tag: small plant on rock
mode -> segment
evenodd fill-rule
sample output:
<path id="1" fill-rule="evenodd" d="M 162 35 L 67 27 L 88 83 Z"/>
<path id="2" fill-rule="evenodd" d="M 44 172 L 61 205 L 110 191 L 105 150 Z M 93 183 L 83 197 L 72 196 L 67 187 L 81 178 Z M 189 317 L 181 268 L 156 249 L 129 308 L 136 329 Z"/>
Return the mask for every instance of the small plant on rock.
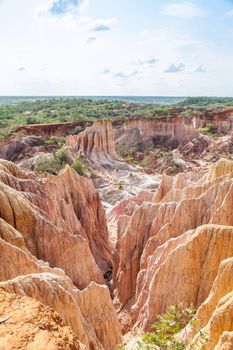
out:
<path id="1" fill-rule="evenodd" d="M 148 350 L 157 348 L 163 350 L 185 350 L 186 346 L 185 342 L 175 337 L 183 328 L 194 318 L 195 310 L 193 307 L 185 308 L 182 303 L 180 303 L 174 306 L 170 306 L 166 314 L 158 316 L 157 321 L 153 324 L 152 328 L 152 332 L 148 332 L 143 334 L 142 339 L 137 346 L 137 350 Z"/>
<path id="2" fill-rule="evenodd" d="M 68 151 L 64 148 L 62 148 L 52 154 L 48 155 L 42 156 L 37 163 L 36 168 L 37 171 L 42 172 L 47 172 L 54 175 L 58 174 L 61 169 L 67 164 L 70 164 L 70 160 L 68 155 Z"/>
<path id="3" fill-rule="evenodd" d="M 217 130 L 213 124 L 209 123 L 204 127 L 197 130 L 201 133 L 201 134 L 209 136 L 214 135 L 218 134 L 217 133 Z"/>
<path id="4" fill-rule="evenodd" d="M 82 157 L 80 156 L 78 156 L 75 160 L 73 164 L 71 166 L 80 176 L 84 176 L 87 172 L 91 172 L 91 171 L 88 165 L 84 162 Z"/>

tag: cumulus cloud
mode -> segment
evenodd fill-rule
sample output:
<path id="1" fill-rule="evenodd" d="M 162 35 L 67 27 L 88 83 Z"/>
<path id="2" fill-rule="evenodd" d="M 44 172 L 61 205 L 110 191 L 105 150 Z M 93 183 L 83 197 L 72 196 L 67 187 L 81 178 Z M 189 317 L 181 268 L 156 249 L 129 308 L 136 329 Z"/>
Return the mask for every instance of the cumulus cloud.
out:
<path id="1" fill-rule="evenodd" d="M 22 66 L 18 68 L 17 71 L 22 72 L 26 70 L 26 68 Z"/>
<path id="2" fill-rule="evenodd" d="M 174 63 L 170 65 L 163 71 L 166 73 L 177 73 L 183 71 L 185 69 L 185 65 L 182 63 L 174 64 Z"/>
<path id="3" fill-rule="evenodd" d="M 49 12 L 53 15 L 62 15 L 68 12 L 72 12 L 73 11 L 80 5 L 81 1 L 82 0 L 53 0 L 50 5 Z"/>
<path id="4" fill-rule="evenodd" d="M 194 72 L 199 73 L 205 73 L 206 71 L 205 67 L 204 67 L 201 65 L 199 65 L 194 71 Z"/>
<path id="5" fill-rule="evenodd" d="M 152 57 L 150 57 L 146 59 L 137 59 L 131 62 L 133 63 L 133 64 L 141 66 L 144 65 L 148 65 L 152 66 L 156 64 L 159 61 L 158 58 Z"/>
<path id="6" fill-rule="evenodd" d="M 126 70 L 112 71 L 112 69 L 108 67 L 106 67 L 102 72 L 101 70 L 100 74 L 108 76 L 110 75 L 111 77 L 118 78 L 126 79 L 130 78 L 135 77 L 139 74 L 139 72 L 138 70 L 128 71 Z"/>
<path id="7" fill-rule="evenodd" d="M 111 29 L 116 23 L 116 20 L 114 19 L 111 19 L 107 20 L 96 20 L 89 24 L 89 30 L 95 32 L 107 31 Z"/>
<path id="8" fill-rule="evenodd" d="M 42 17 L 63 17 L 67 15 L 77 15 L 81 8 L 86 4 L 87 0 L 49 0 L 49 1 L 37 9 L 37 16 Z"/>
<path id="9" fill-rule="evenodd" d="M 176 17 L 181 18 L 186 18 L 188 19 L 207 15 L 208 11 L 205 10 L 200 7 L 194 2 L 179 2 L 177 3 L 169 4 L 165 5 L 163 9 L 163 13 L 168 16 Z"/>
<path id="10" fill-rule="evenodd" d="M 134 76 L 138 75 L 139 72 L 136 70 L 135 70 L 131 72 L 126 72 L 120 71 L 118 72 L 113 75 L 116 78 L 127 78 L 136 77 Z"/>
<path id="11" fill-rule="evenodd" d="M 100 72 L 100 74 L 107 75 L 111 73 L 111 69 L 109 68 L 105 68 L 104 70 Z"/>
<path id="12" fill-rule="evenodd" d="M 145 60 L 146 63 L 150 65 L 152 65 L 156 64 L 159 60 L 157 58 L 151 57 L 149 59 Z"/>
<path id="13" fill-rule="evenodd" d="M 93 19 L 86 17 L 83 15 L 88 5 L 90 0 L 49 0 L 45 3 L 36 10 L 36 17 L 41 20 L 45 23 L 57 23 L 63 20 L 64 24 L 73 26 L 78 24 L 79 28 L 79 32 L 101 32 L 110 30 L 116 23 L 116 19 Z M 88 44 L 95 41 L 96 39 L 91 33 L 86 42 Z"/>
<path id="14" fill-rule="evenodd" d="M 90 44 L 96 41 L 96 37 L 92 36 L 88 37 L 88 38 L 86 42 L 88 44 Z"/>

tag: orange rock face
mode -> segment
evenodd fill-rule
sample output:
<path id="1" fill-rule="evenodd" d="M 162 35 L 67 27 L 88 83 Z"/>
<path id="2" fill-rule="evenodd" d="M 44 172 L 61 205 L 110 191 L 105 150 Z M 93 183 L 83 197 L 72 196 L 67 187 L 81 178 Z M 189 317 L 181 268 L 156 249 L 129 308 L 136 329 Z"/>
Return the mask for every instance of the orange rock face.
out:
<path id="1" fill-rule="evenodd" d="M 104 273 L 111 271 L 111 260 L 105 214 L 100 202 L 99 197 L 90 181 L 77 175 L 73 170 L 66 168 L 59 176 L 46 179 L 37 178 L 34 174 L 25 172 L 15 165 L 6 161 L 0 161 L 0 282 L 0 291 L 10 292 L 11 300 L 21 300 L 15 294 L 35 299 L 25 305 L 16 320 L 16 327 L 11 328 L 8 324 L 4 322 L 4 330 L 9 336 L 1 334 L 0 336 L 6 349 L 24 349 L 26 345 L 31 349 L 86 349 L 115 350 L 117 344 L 121 343 L 121 331 L 108 289 L 104 284 Z M 56 311 L 60 317 L 56 316 L 60 321 L 57 323 L 45 315 L 37 315 L 36 309 L 39 304 L 36 300 Z M 35 331 L 36 322 L 44 317 L 43 328 L 51 329 L 51 333 Z M 27 317 L 30 327 L 24 326 L 23 313 L 27 315 L 28 309 L 31 318 Z M 7 307 L 7 313 L 14 313 L 14 306 L 12 301 Z M 22 325 L 22 334 L 17 341 L 16 334 Z M 61 326 L 61 320 L 69 328 Z M 63 339 L 68 339 L 65 347 Z M 27 332 L 32 335 L 27 337 Z"/>
<path id="2" fill-rule="evenodd" d="M 186 328 L 186 334 L 191 348 L 204 349 L 212 350 L 213 349 L 231 349 L 232 345 L 232 319 L 233 315 L 232 308 L 233 296 L 232 277 L 233 259 L 229 258 L 222 261 L 219 267 L 218 272 L 208 297 L 206 299 L 198 308 L 196 316 L 198 327 L 193 329 L 190 324 Z M 207 341 L 203 343 L 203 335 L 205 335 Z"/>
<path id="3" fill-rule="evenodd" d="M 96 120 L 92 126 L 85 129 L 86 130 L 77 135 L 71 136 L 66 136 L 66 146 L 69 147 L 74 154 L 80 154 L 84 156 L 88 159 L 96 164 L 103 165 L 110 165 L 116 162 L 122 161 L 116 152 L 115 148 L 115 144 L 113 136 L 112 126 L 112 122 L 108 120 Z"/>
<path id="4" fill-rule="evenodd" d="M 121 342 L 120 328 L 113 305 L 111 301 L 107 286 L 102 286 L 92 283 L 85 289 L 81 291 L 75 288 L 70 280 L 65 276 L 58 276 L 53 273 L 42 273 L 40 274 L 30 274 L 0 283 L 0 289 L 23 296 L 27 295 L 40 301 L 42 304 L 47 305 L 55 310 L 64 321 L 73 331 L 81 343 L 85 345 L 87 349 L 106 349 L 115 350 L 116 345 Z"/>
<path id="5" fill-rule="evenodd" d="M 220 161 L 210 169 L 208 173 L 190 174 L 180 174 L 174 177 L 164 176 L 151 202 L 133 204 L 133 209 L 130 213 L 125 210 L 122 216 L 118 214 L 118 239 L 115 250 L 113 275 L 115 290 L 115 303 L 126 331 L 134 326 L 134 330 L 149 329 L 157 316 L 165 312 L 169 306 L 181 301 L 188 305 L 192 304 L 198 307 L 205 301 L 209 294 L 217 274 L 221 261 L 232 256 L 233 222 L 232 209 L 233 199 L 232 162 Z"/>
<path id="6" fill-rule="evenodd" d="M 66 326 L 58 314 L 48 307 L 43 305 L 34 299 L 27 297 L 21 297 L 0 289 L 0 320 L 1 324 L 0 331 L 0 346 L 1 350 L 14 350 L 23 349 L 40 350 L 49 349 L 47 350 L 67 349 L 80 350 L 85 349 L 84 345 L 80 343 L 71 330 L 70 327 Z"/>
<path id="7" fill-rule="evenodd" d="M 182 337 L 187 337 L 190 349 L 231 349 L 233 336 L 233 214 L 233 162 L 221 160 L 207 170 L 170 176 L 163 175 L 160 183 L 153 194 L 146 191 L 137 192 L 136 196 L 116 204 L 106 217 L 98 195 L 91 181 L 78 175 L 68 166 L 57 176 L 42 178 L 21 169 L 13 163 L 0 160 L 0 298 L 4 301 L 0 307 L 0 323 L 4 330 L 0 335 L 6 349 L 23 349 L 27 345 L 29 350 L 44 347 L 52 350 L 59 349 L 115 350 L 117 345 L 122 342 L 121 327 L 117 318 L 117 312 L 124 332 L 132 331 L 135 336 L 146 330 L 150 330 L 157 316 L 165 312 L 169 306 L 181 302 L 187 306 L 194 305 L 197 309 L 196 316 L 199 330 L 188 325 Z M 111 121 L 98 121 L 77 136 L 67 136 L 66 143 L 75 156 L 81 154 L 98 166 L 120 167 L 122 161 L 116 153 Z M 141 139 L 146 141 L 156 135 L 164 135 L 180 145 L 196 136 L 195 126 L 182 118 L 177 117 L 168 122 L 129 120 L 121 127 L 130 134 L 131 128 L 139 130 Z M 114 301 L 113 305 L 108 287 L 104 283 L 107 278 Z M 204 346 L 200 331 L 208 334 Z M 8 322 L 8 313 L 15 321 L 14 325 Z M 110 244 L 107 224 L 113 238 Z M 15 303 L 19 303 L 23 307 L 16 310 Z M 26 315 L 28 322 L 23 319 L 22 314 Z M 113 269 L 113 280 L 109 281 Z M 220 128 L 229 127 L 222 123 Z M 64 338 L 68 342 L 64 348 Z M 16 332 L 21 332 L 17 339 Z M 42 328 L 37 327 L 38 321 Z"/>
<path id="8" fill-rule="evenodd" d="M 192 123 L 188 122 L 184 117 L 175 117 L 168 120 L 167 118 L 141 119 L 136 119 L 126 120 L 123 127 L 125 131 L 137 128 L 140 132 L 140 134 L 143 140 L 148 140 L 155 136 L 160 136 L 167 137 L 167 141 L 169 141 L 171 145 L 174 141 L 178 147 L 178 145 L 183 145 L 197 136 L 198 134 L 194 127 Z"/>
<path id="9" fill-rule="evenodd" d="M 2 219 L 21 233 L 30 252 L 38 258 L 49 262 L 51 266 L 61 267 L 70 276 L 76 285 L 82 288 L 88 285 L 92 281 L 103 283 L 102 273 L 106 273 L 111 267 L 110 247 L 108 241 L 108 234 L 104 210 L 101 205 L 99 197 L 90 181 L 77 175 L 74 171 L 67 167 L 58 177 L 52 177 L 46 180 L 34 178 L 18 168 L 13 164 L 2 160 L 0 176 L 0 196 L 1 202 L 0 215 Z"/>

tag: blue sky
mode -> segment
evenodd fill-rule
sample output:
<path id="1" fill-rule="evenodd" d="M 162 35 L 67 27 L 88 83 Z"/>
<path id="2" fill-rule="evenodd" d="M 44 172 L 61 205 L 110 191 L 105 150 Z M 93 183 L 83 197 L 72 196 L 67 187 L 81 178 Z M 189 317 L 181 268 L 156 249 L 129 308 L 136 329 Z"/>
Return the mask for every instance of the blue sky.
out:
<path id="1" fill-rule="evenodd" d="M 0 0 L 0 95 L 174 95 L 204 95 L 233 96 L 233 1 L 228 0 L 194 1 L 157 0 Z"/>

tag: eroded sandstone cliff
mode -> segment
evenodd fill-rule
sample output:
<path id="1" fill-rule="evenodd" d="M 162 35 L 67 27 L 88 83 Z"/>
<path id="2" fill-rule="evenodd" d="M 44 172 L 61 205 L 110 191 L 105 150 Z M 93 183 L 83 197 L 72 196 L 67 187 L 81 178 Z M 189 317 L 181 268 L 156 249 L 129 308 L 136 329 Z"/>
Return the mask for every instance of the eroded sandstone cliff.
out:
<path id="1" fill-rule="evenodd" d="M 113 135 L 112 122 L 109 120 L 96 120 L 92 126 L 87 128 L 82 132 L 77 135 L 71 135 L 66 137 L 66 145 L 73 153 L 77 155 L 79 154 L 84 156 L 88 159 L 94 163 L 102 166 L 107 165 L 112 165 L 113 163 L 120 162 L 121 160 L 115 149 L 115 145 Z"/>
<path id="2" fill-rule="evenodd" d="M 66 338 L 71 349 L 112 350 L 122 341 L 121 330 L 139 335 L 142 331 L 150 329 L 157 316 L 167 311 L 169 306 L 181 302 L 187 306 L 194 305 L 197 309 L 196 317 L 199 325 L 199 331 L 194 331 L 189 324 L 185 333 L 191 348 L 203 349 L 200 330 L 208 335 L 205 349 L 232 349 L 233 300 L 232 263 L 233 253 L 233 161 L 222 160 L 211 166 L 172 176 L 163 175 L 160 182 L 146 191 L 139 191 L 141 183 L 133 174 L 128 175 L 139 189 L 113 207 L 106 216 L 98 194 L 90 180 L 80 176 L 67 165 L 58 176 L 41 177 L 7 161 L 0 160 L 0 296 L 7 301 L 0 316 L 6 329 L 10 325 L 7 318 L 9 313 L 16 319 L 22 330 L 19 340 L 15 338 L 19 327 L 9 328 L 12 335 L 11 339 L 2 333 L 3 344 L 10 349 L 14 342 L 21 349 L 25 341 L 23 330 L 29 331 L 28 343 L 34 350 L 44 336 L 48 349 L 61 349 Z M 131 134 L 143 142 L 155 142 L 154 135 L 165 137 L 169 144 L 188 148 L 198 136 L 196 128 L 201 126 L 201 121 L 196 120 L 196 126 L 180 116 L 170 121 L 145 121 L 131 120 L 119 125 L 114 138 L 111 121 L 98 121 L 84 131 L 75 136 L 68 136 L 66 142 L 74 156 L 81 155 L 99 168 L 104 167 L 119 174 L 122 169 L 130 171 L 116 152 L 115 142 L 125 142 L 127 148 L 132 140 L 127 137 Z M 44 317 L 43 329 L 52 329 L 51 339 L 47 339 L 47 332 L 35 331 L 35 321 Z M 231 131 L 232 125 L 227 115 L 228 124 L 219 122 L 220 133 Z M 30 312 L 31 329 L 21 315 Z M 22 309 L 15 310 L 14 297 L 17 302 L 22 301 Z M 115 183 L 126 192 L 123 183 Z M 110 240 L 107 223 L 111 234 Z"/>
<path id="3" fill-rule="evenodd" d="M 111 272 L 111 258 L 105 214 L 100 202 L 99 197 L 90 181 L 77 175 L 73 170 L 66 168 L 58 177 L 38 178 L 32 173 L 25 172 L 14 164 L 6 161 L 0 161 L 0 168 L 0 267 L 0 289 L 10 293 L 11 299 L 15 298 L 12 293 L 23 296 L 29 296 L 35 299 L 57 311 L 65 325 L 71 326 L 59 330 L 59 324 L 54 323 L 54 327 L 58 330 L 58 334 L 51 335 L 51 339 L 45 338 L 49 349 L 59 349 L 63 347 L 56 342 L 56 338 L 61 336 L 61 345 L 63 334 L 67 339 L 67 346 L 69 346 L 68 335 L 73 349 L 79 349 L 79 341 L 85 345 L 85 349 L 114 349 L 121 341 L 121 331 L 108 289 L 104 284 L 104 274 Z M 17 328 L 24 325 L 24 321 L 17 318 L 18 327 L 11 329 L 11 338 L 3 339 L 8 349 L 15 349 Z M 30 329 L 36 339 L 28 337 L 28 344 L 32 342 L 31 348 L 35 349 L 43 334 L 34 332 L 33 325 L 38 317 L 36 312 L 30 316 L 32 325 Z M 52 320 L 48 317 L 44 322 L 44 327 L 53 329 L 51 325 Z M 30 301 L 25 307 L 25 312 L 30 312 Z M 9 304 L 13 317 L 18 317 L 13 310 Z M 21 318 L 24 311 L 24 305 L 19 316 Z M 4 327 L 8 327 L 8 320 L 5 320 Z M 23 345 L 19 343 L 18 347 L 23 349 Z M 41 342 L 41 347 L 46 343 Z"/>
<path id="4" fill-rule="evenodd" d="M 181 302 L 198 307 L 202 307 L 209 296 L 216 279 L 222 262 L 233 255 L 233 218 L 232 214 L 233 194 L 233 163 L 223 160 L 212 166 L 208 172 L 180 174 L 174 177 L 164 176 L 152 200 L 142 203 L 130 200 L 123 207 L 120 203 L 113 213 L 118 216 L 118 239 L 115 247 L 113 276 L 115 288 L 115 304 L 119 313 L 125 331 L 132 329 L 137 332 L 143 329 L 149 330 L 158 315 L 165 312 L 169 306 Z M 219 330 L 218 341 L 223 332 L 232 330 L 228 322 L 228 327 Z M 233 290 L 225 282 L 223 296 Z M 212 315 L 204 311 L 203 313 L 208 321 Z M 209 324 L 210 333 L 214 332 Z M 210 342 L 209 348 L 214 349 Z M 212 309 L 213 313 L 217 304 Z"/>

